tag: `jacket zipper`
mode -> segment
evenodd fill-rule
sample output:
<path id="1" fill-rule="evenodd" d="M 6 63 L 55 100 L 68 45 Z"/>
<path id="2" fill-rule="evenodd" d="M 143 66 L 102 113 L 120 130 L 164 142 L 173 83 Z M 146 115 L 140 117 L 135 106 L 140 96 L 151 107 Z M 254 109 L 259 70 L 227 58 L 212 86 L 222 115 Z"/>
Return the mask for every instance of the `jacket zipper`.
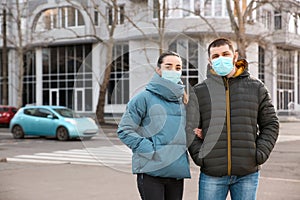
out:
<path id="1" fill-rule="evenodd" d="M 231 169 L 232 165 L 231 156 L 231 128 L 230 123 L 231 125 L 230 116 L 230 105 L 229 88 L 229 80 L 228 78 L 224 78 L 225 87 L 226 95 L 226 114 L 227 132 L 227 147 L 228 165 L 228 170 L 227 172 L 229 177 L 231 174 Z"/>

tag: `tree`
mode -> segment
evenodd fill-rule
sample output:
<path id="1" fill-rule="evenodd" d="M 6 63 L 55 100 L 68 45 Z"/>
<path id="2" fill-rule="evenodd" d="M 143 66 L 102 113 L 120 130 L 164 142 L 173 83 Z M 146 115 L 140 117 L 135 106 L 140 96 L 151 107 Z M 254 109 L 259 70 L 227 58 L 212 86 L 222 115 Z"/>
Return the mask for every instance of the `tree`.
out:
<path id="1" fill-rule="evenodd" d="M 113 57 L 114 35 L 115 30 L 118 23 L 118 15 L 120 11 L 119 9 L 117 0 L 111 0 L 110 2 L 106 2 L 104 1 L 105 5 L 106 3 L 113 12 L 113 18 L 111 22 L 111 23 L 106 23 L 106 27 L 107 29 L 108 34 L 108 38 L 107 40 L 103 40 L 103 42 L 107 49 L 106 64 L 103 81 L 100 85 L 98 103 L 97 102 L 96 113 L 97 119 L 99 123 L 104 123 L 105 121 L 104 116 L 105 98 L 110 77 L 112 65 Z M 106 22 L 107 22 L 107 19 L 105 14 L 99 10 L 99 12 L 104 19 L 106 19 Z"/>
<path id="2" fill-rule="evenodd" d="M 235 35 L 235 40 L 237 44 L 237 48 L 241 57 L 245 58 L 247 57 L 246 53 L 246 49 L 253 39 L 247 36 L 246 28 L 249 23 L 251 24 L 256 19 L 253 19 L 253 13 L 263 6 L 269 5 L 277 10 L 285 11 L 286 12 L 290 12 L 292 8 L 296 10 L 300 8 L 299 1 L 289 0 L 274 0 L 276 1 L 268 0 L 252 0 L 249 2 L 245 0 L 239 1 L 241 0 L 226 0 L 226 4 L 229 17 L 232 29 Z M 256 40 L 261 41 L 263 40 L 263 36 L 259 36 Z M 274 33 L 265 33 L 265 37 L 269 36 Z M 233 6 L 231 5 L 233 1 Z"/>
<path id="3" fill-rule="evenodd" d="M 17 97 L 17 107 L 21 107 L 23 104 L 22 98 L 23 92 L 23 80 L 22 82 L 24 75 L 24 66 L 23 56 L 27 49 L 27 44 L 24 37 L 22 27 L 22 18 L 25 14 L 25 10 L 27 3 L 25 3 L 21 4 L 19 0 L 14 0 L 16 1 L 10 1 L 6 4 L 4 9 L 8 10 L 9 11 L 8 18 L 11 23 L 9 23 L 9 27 L 8 28 L 17 30 L 15 32 L 10 34 L 5 40 L 6 41 L 8 46 L 13 47 L 16 51 L 17 56 L 16 65 L 16 69 L 19 69 L 15 73 L 18 79 L 18 85 L 16 88 L 18 94 Z"/>
<path id="4" fill-rule="evenodd" d="M 246 1 L 242 1 L 242 7 L 241 5 L 241 1 L 237 0 L 233 0 L 234 4 L 233 9 L 234 7 L 235 12 L 234 13 L 231 6 L 231 2 L 230 0 L 226 0 L 227 9 L 229 16 L 231 24 L 231 26 L 235 34 L 235 40 L 237 44 L 237 48 L 239 51 L 239 55 L 244 58 L 246 58 L 246 49 L 247 45 L 246 44 L 247 40 L 246 35 L 246 21 L 248 16 L 251 16 L 252 9 L 254 1 L 253 1 L 248 5 L 248 9 L 244 9 Z"/>
<path id="5" fill-rule="evenodd" d="M 99 123 L 105 123 L 104 115 L 105 99 L 108 85 L 110 78 L 111 71 L 113 62 L 113 49 L 115 42 L 115 33 L 116 27 L 119 23 L 118 18 L 121 14 L 128 22 L 130 24 L 140 32 L 144 36 L 148 39 L 157 43 L 161 53 L 164 48 L 164 31 L 166 15 L 166 0 L 163 0 L 162 5 L 158 4 L 158 9 L 162 8 L 163 12 L 159 12 L 158 21 L 158 29 L 157 27 L 159 37 L 155 40 L 147 36 L 147 34 L 133 21 L 129 15 L 120 10 L 117 0 L 113 0 L 107 1 L 103 0 L 99 6 L 95 0 L 91 0 L 91 4 L 100 15 L 105 23 L 103 24 L 106 29 L 108 34 L 108 38 L 102 37 L 100 42 L 106 47 L 106 64 L 105 71 L 103 77 L 101 84 L 100 82 L 99 96 L 96 109 L 96 116 Z M 109 10 L 109 16 L 104 12 L 108 10 L 99 9 L 101 5 L 105 5 Z M 87 11 L 89 10 L 85 9 Z"/>

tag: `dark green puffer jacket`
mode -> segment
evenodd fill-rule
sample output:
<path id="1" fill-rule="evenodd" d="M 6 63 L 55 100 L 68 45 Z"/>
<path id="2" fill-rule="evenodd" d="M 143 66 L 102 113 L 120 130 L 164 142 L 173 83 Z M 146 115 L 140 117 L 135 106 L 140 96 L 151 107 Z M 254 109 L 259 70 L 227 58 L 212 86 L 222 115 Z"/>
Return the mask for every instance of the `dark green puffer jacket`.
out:
<path id="1" fill-rule="evenodd" d="M 251 76 L 247 70 L 247 62 L 244 60 L 239 60 L 236 65 L 237 71 L 233 77 L 228 79 L 224 77 L 217 76 L 214 71 L 210 69 L 206 80 L 195 86 L 190 94 L 189 104 L 187 106 L 187 124 L 186 128 L 190 155 L 196 164 L 201 166 L 201 171 L 208 175 L 219 177 L 219 176 L 232 175 L 240 176 L 249 174 L 259 170 L 259 165 L 263 164 L 268 158 L 274 146 L 278 136 L 279 128 L 279 122 L 268 91 L 261 81 Z M 202 128 L 204 140 L 194 136 L 193 129 L 196 127 Z"/>

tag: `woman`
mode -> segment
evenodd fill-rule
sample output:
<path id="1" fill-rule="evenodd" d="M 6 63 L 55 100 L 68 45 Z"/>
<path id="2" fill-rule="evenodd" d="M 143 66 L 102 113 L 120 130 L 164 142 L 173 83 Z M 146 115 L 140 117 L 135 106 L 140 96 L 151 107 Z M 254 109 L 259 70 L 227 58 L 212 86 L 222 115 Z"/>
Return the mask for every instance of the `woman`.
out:
<path id="1" fill-rule="evenodd" d="M 126 144 L 133 152 L 132 165 L 132 172 L 137 175 L 137 182 L 140 195 L 143 200 L 181 200 L 183 195 L 184 178 L 190 178 L 189 164 L 186 144 L 185 123 L 185 106 L 183 102 L 187 102 L 186 94 L 184 96 L 184 87 L 180 79 L 182 72 L 182 61 L 179 55 L 173 52 L 167 52 L 160 55 L 157 63 L 156 72 L 151 80 L 143 91 L 131 99 L 118 127 L 118 135 L 122 142 Z"/>

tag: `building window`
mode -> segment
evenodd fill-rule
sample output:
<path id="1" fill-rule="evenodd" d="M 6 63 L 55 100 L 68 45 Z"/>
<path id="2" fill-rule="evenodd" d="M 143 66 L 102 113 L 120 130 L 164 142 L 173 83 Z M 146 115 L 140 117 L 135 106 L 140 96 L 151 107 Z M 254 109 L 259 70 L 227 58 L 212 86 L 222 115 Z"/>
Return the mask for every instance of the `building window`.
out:
<path id="1" fill-rule="evenodd" d="M 113 59 L 112 65 L 109 83 L 107 91 L 107 104 L 126 104 L 129 100 L 129 48 L 128 44 L 118 44 L 114 46 L 113 51 L 113 55 L 114 61 Z"/>
<path id="2" fill-rule="evenodd" d="M 258 63 L 258 78 L 263 82 L 265 82 L 265 52 L 264 47 L 263 49 L 260 45 L 259 48 Z"/>
<path id="3" fill-rule="evenodd" d="M 296 34 L 298 34 L 299 36 L 300 32 L 300 13 L 297 13 L 296 16 L 296 20 L 295 24 L 296 28 Z"/>
<path id="4" fill-rule="evenodd" d="M 109 25 L 113 25 L 114 21 L 115 14 L 115 10 L 117 12 L 116 15 L 117 19 L 116 20 L 116 24 L 124 24 L 125 18 L 125 9 L 124 5 L 118 5 L 117 9 L 116 10 L 113 6 L 107 7 L 107 17 L 108 23 Z"/>
<path id="5" fill-rule="evenodd" d="M 290 102 L 294 102 L 294 85 L 295 81 L 294 70 L 294 55 L 293 51 L 281 49 L 277 49 L 277 56 L 278 54 L 277 61 L 277 107 L 278 111 L 287 110 L 288 108 L 288 103 Z"/>
<path id="6" fill-rule="evenodd" d="M 192 86 L 198 83 L 199 81 L 198 76 L 199 78 L 198 72 L 199 60 L 198 62 L 199 54 L 198 47 L 198 43 L 194 42 L 195 41 L 188 40 L 182 39 L 184 40 L 177 40 L 173 42 L 169 45 L 169 50 L 176 52 L 180 55 L 183 61 L 183 64 L 182 79 L 185 85 L 189 85 L 188 84 Z"/>
<path id="7" fill-rule="evenodd" d="M 99 13 L 96 9 L 94 12 L 94 25 L 99 26 Z"/>
<path id="8" fill-rule="evenodd" d="M 275 11 L 274 14 L 274 28 L 275 30 L 279 30 L 282 29 L 282 19 L 281 12 L 279 11 Z"/>
<path id="9" fill-rule="evenodd" d="M 67 22 L 67 27 L 70 27 L 75 26 L 76 16 L 75 9 L 71 7 L 68 7 L 67 10 L 67 20 L 68 24 Z"/>
<path id="10" fill-rule="evenodd" d="M 222 4 L 222 0 L 215 0 L 215 8 L 214 15 L 217 16 L 222 16 L 222 13 L 224 5 Z"/>
<path id="11" fill-rule="evenodd" d="M 32 51 L 30 51 L 26 53 L 24 57 L 24 68 L 23 87 L 23 92 L 22 96 L 23 100 L 23 105 L 36 103 L 36 80 L 35 53 Z"/>
<path id="12" fill-rule="evenodd" d="M 300 26 L 299 28 L 300 19 L 299 14 L 295 13 L 291 14 L 290 13 L 289 26 L 289 32 L 293 33 L 298 34 L 300 33 Z"/>
<path id="13" fill-rule="evenodd" d="M 122 6 L 119 6 L 119 24 L 124 24 L 125 16 L 125 12 L 124 5 L 120 5 Z"/>
<path id="14" fill-rule="evenodd" d="M 212 16 L 212 7 L 213 3 L 212 5 L 212 0 L 208 0 L 204 1 L 204 16 Z"/>
<path id="15" fill-rule="evenodd" d="M 90 44 L 85 45 L 75 45 L 59 47 L 44 48 L 42 52 L 43 68 L 42 74 L 43 94 L 43 105 L 62 105 L 73 109 L 79 112 L 88 111 L 92 111 L 93 106 L 92 95 L 92 79 L 91 58 L 88 56 L 92 48 Z"/>
<path id="16" fill-rule="evenodd" d="M 159 0 L 153 0 L 153 18 L 159 18 L 160 9 L 160 5 Z"/>
<path id="17" fill-rule="evenodd" d="M 262 13 L 261 21 L 263 24 L 265 28 L 270 29 L 271 27 L 271 20 L 272 22 L 271 18 L 272 20 L 271 15 L 271 11 L 267 10 L 263 10 Z"/>
<path id="18" fill-rule="evenodd" d="M 36 22 L 34 30 L 37 31 L 44 31 L 53 29 L 58 28 L 75 27 L 84 25 L 84 19 L 82 15 L 78 9 L 71 7 L 62 7 L 60 8 L 54 8 L 48 9 L 43 11 L 37 15 Z"/>
<path id="19" fill-rule="evenodd" d="M 201 8 L 203 11 L 203 5 L 201 5 L 201 0 L 154 0 L 153 3 L 153 18 L 157 18 L 159 17 L 159 13 L 161 12 L 166 12 L 165 15 L 169 18 L 178 18 L 194 16 L 200 15 L 201 11 Z M 166 8 L 164 11 L 163 8 L 163 3 L 165 3 Z M 161 17 L 162 16 L 164 15 L 161 13 Z"/>
<path id="20" fill-rule="evenodd" d="M 204 0 L 202 4 L 200 5 L 202 6 L 201 10 L 204 10 L 204 16 L 209 17 L 228 17 L 228 14 L 226 5 L 226 1 L 220 0 Z"/>

